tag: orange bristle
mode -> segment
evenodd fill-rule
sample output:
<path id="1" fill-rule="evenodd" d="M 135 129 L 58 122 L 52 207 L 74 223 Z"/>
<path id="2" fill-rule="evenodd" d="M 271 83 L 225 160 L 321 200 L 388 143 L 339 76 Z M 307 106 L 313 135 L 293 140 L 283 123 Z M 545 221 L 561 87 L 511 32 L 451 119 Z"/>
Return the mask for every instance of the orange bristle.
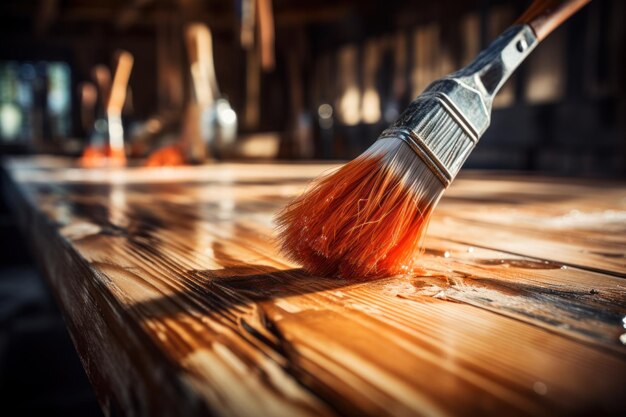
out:
<path id="1" fill-rule="evenodd" d="M 147 159 L 145 165 L 149 167 L 181 166 L 185 164 L 185 158 L 180 149 L 176 145 L 169 146 L 163 147 L 153 152 Z"/>
<path id="2" fill-rule="evenodd" d="M 103 148 L 94 146 L 87 146 L 83 151 L 82 155 L 79 161 L 80 165 L 87 168 L 99 167 L 105 164 L 106 158 L 106 154 Z"/>
<path id="3" fill-rule="evenodd" d="M 82 167 L 89 168 L 112 166 L 118 167 L 119 166 L 124 166 L 126 162 L 125 150 L 113 148 L 107 145 L 100 146 L 88 145 L 83 151 L 79 163 Z"/>
<path id="4" fill-rule="evenodd" d="M 279 213 L 277 220 L 283 251 L 293 260 L 300 263 L 311 273 L 326 276 L 333 275 L 348 279 L 362 279 L 409 273 L 413 270 L 432 210 L 445 190 L 437 178 L 411 149 L 399 139 L 378 140 L 363 154 L 333 173 L 315 181 L 305 193 L 294 200 Z"/>

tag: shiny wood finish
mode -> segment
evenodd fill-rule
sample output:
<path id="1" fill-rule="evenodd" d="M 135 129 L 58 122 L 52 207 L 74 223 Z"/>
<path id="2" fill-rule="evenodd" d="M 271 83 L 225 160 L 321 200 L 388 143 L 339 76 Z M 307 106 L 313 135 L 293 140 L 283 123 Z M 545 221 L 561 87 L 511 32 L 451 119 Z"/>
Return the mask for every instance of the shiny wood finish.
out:
<path id="1" fill-rule="evenodd" d="M 115 407 L 126 415 L 328 416 L 409 416 L 624 415 L 626 411 L 626 348 L 621 341 L 626 306 L 626 188 L 624 183 L 463 173 L 447 193 L 434 214 L 422 259 L 423 271 L 415 276 L 392 277 L 371 282 L 352 282 L 310 276 L 277 253 L 273 237 L 273 214 L 313 177 L 334 165 L 260 165 L 232 164 L 175 168 L 79 169 L 64 160 L 49 158 L 13 159 L 5 163 L 4 191 L 33 247 L 64 312 L 74 342 L 105 411 Z"/>

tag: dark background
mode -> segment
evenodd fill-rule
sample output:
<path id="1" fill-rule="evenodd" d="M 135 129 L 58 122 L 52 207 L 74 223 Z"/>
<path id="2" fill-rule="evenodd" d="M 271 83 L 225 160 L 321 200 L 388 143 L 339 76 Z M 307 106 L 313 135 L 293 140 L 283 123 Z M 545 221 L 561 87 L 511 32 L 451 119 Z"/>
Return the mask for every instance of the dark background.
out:
<path id="1" fill-rule="evenodd" d="M 94 64 L 111 65 L 114 52 L 121 47 L 135 55 L 135 66 L 131 75 L 132 109 L 125 112 L 126 122 L 138 122 L 162 111 L 181 111 L 188 94 L 189 79 L 182 37 L 184 23 L 199 21 L 207 23 L 213 32 L 217 78 L 222 92 L 237 111 L 240 133 L 277 132 L 281 138 L 280 158 L 350 159 L 362 152 L 397 113 L 433 79 L 459 68 L 517 18 L 529 1 L 485 1 L 321 0 L 317 1 L 273 0 L 276 65 L 272 71 L 260 71 L 260 94 L 257 100 L 251 99 L 247 89 L 246 71 L 255 62 L 253 54 L 239 44 L 238 0 L 36 0 L 6 1 L 0 2 L 0 62 L 58 61 L 67 63 L 71 71 L 71 128 L 67 135 L 76 139 L 73 148 L 44 126 L 37 138 L 20 138 L 27 151 L 75 149 L 76 140 L 83 144 L 85 133 L 79 122 L 78 84 L 89 79 Z M 618 0 L 595 0 L 539 46 L 504 89 L 496 103 L 491 127 L 466 165 L 473 168 L 539 171 L 564 175 L 625 177 L 626 169 L 624 34 L 625 2 Z M 310 147 L 305 149 L 293 137 L 299 122 L 310 132 Z M 318 110 L 323 103 L 333 106 L 332 127 L 320 120 Z M 378 96 L 374 101 L 362 100 L 367 90 Z"/>
<path id="2" fill-rule="evenodd" d="M 91 70 L 95 64 L 111 65 L 115 51 L 122 47 L 134 54 L 135 66 L 129 83 L 133 99 L 123 115 L 128 127 L 161 113 L 180 114 L 191 93 L 182 33 L 184 24 L 195 21 L 207 23 L 213 32 L 217 78 L 223 95 L 227 97 L 238 115 L 240 133 L 274 132 L 280 139 L 280 159 L 350 159 L 361 153 L 409 102 L 432 80 L 461 67 L 517 18 L 529 2 L 521 1 L 273 0 L 276 66 L 272 71 L 261 71 L 254 51 L 241 48 L 236 0 L 3 0 L 0 5 L 0 69 L 30 65 L 38 72 L 31 86 L 35 99 L 29 114 L 36 115 L 16 139 L 0 138 L 0 154 L 51 152 L 78 155 L 89 135 L 80 120 L 79 84 L 91 80 Z M 496 102 L 491 126 L 466 164 L 469 168 L 512 170 L 578 176 L 626 177 L 626 91 L 624 58 L 626 2 L 619 0 L 595 0 L 542 43 L 505 86 Z M 34 265 L 4 204 L 0 200 L 0 415 L 92 416 L 101 414 L 57 309 Z M 46 100 L 49 63 L 64 63 L 69 71 L 67 129 L 55 129 Z M 12 100 L 10 81 L 0 79 L 0 103 Z M 260 93 L 256 98 L 250 92 L 249 73 L 259 76 Z M 306 146 L 295 138 L 299 127 L 306 130 Z"/>

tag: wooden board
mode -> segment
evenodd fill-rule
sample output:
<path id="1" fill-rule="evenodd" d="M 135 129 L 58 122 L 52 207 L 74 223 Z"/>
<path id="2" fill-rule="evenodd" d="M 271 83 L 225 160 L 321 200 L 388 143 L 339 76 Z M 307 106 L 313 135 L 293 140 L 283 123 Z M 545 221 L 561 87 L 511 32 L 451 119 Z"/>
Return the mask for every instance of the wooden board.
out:
<path id="1" fill-rule="evenodd" d="M 446 194 L 432 220 L 420 274 L 359 283 L 311 276 L 280 256 L 273 238 L 273 214 L 312 178 L 333 165 L 233 164 L 180 168 L 78 169 L 65 159 L 39 158 L 5 160 L 4 192 L 30 242 L 64 312 L 74 342 L 105 411 L 116 410 L 127 415 L 307 416 L 312 415 L 385 416 L 519 415 L 610 416 L 626 414 L 626 280 L 626 187 L 623 183 L 464 173 Z"/>

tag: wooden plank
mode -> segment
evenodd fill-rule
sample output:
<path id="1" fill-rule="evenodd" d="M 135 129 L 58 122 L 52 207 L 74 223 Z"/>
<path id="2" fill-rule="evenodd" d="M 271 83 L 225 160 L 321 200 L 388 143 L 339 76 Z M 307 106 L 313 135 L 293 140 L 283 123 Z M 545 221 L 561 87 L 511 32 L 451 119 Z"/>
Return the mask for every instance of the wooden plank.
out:
<path id="1" fill-rule="evenodd" d="M 571 265 L 626 277 L 626 186 L 622 183 L 587 183 L 563 180 L 557 182 L 529 180 L 522 183 L 504 178 L 487 182 L 478 180 L 459 180 L 446 196 L 438 210 L 429 233 L 440 236 L 461 242 L 527 256 L 540 258 L 567 265 Z"/>
<path id="2" fill-rule="evenodd" d="M 307 181 L 333 165 L 260 165 L 231 164 L 175 169 L 78 170 L 62 159 L 13 159 L 6 166 L 5 191 L 40 259 L 66 317 L 77 348 L 104 408 L 117 403 L 125 413 L 135 415 L 493 415 L 618 415 L 626 412 L 626 350 L 619 339 L 626 310 L 626 290 L 619 263 L 602 262 L 588 251 L 579 253 L 581 268 L 563 266 L 563 244 L 545 229 L 551 217 L 556 225 L 570 204 L 583 214 L 621 210 L 623 185 L 602 183 L 609 192 L 597 192 L 598 183 L 549 182 L 523 178 L 491 178 L 485 175 L 460 179 L 447 194 L 433 220 L 418 274 L 359 283 L 310 276 L 280 256 L 273 238 L 273 213 L 306 185 Z M 584 240 L 584 228 L 567 220 L 561 231 L 579 248 L 593 243 L 617 252 L 623 239 L 620 227 L 601 222 L 592 238 Z M 541 242 L 545 254 L 532 258 L 497 249 L 506 239 L 474 243 L 499 230 L 529 243 Z M 549 261 L 554 249 L 560 261 Z"/>

